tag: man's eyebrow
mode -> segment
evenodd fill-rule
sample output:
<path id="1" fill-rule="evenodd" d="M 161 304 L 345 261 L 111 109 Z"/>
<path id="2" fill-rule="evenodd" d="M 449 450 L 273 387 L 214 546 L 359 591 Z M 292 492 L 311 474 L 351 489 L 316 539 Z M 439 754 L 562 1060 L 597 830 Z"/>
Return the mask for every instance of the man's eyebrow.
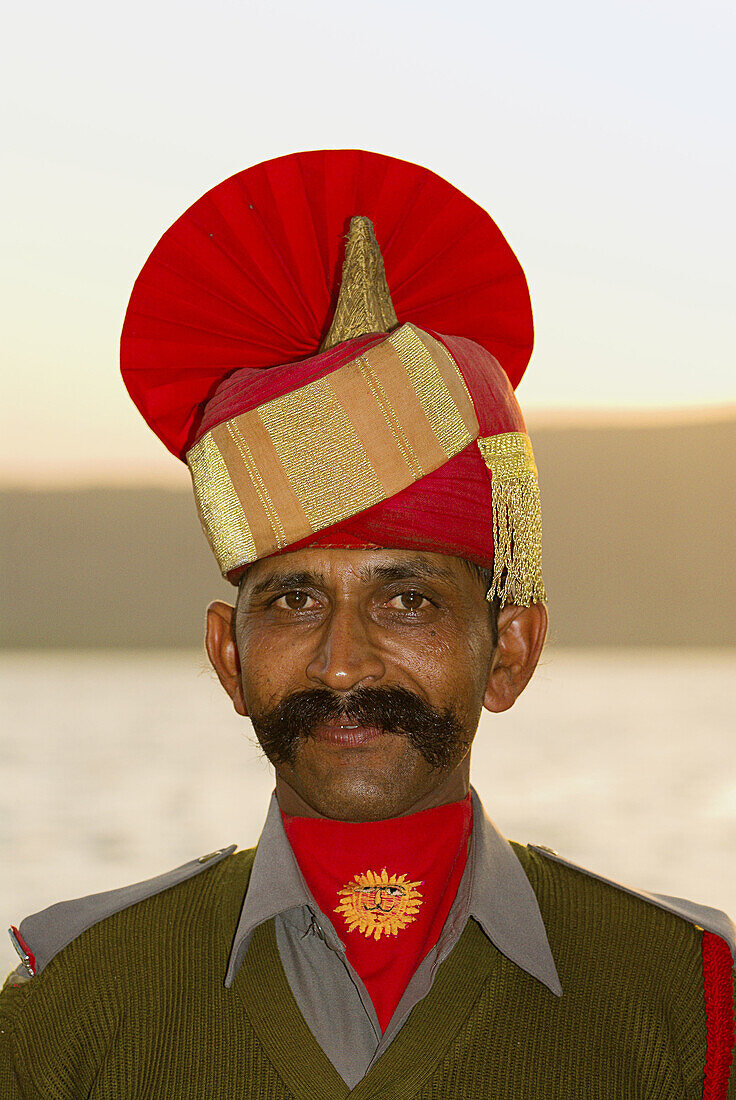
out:
<path id="1" fill-rule="evenodd" d="M 416 578 L 449 580 L 457 583 L 451 570 L 431 562 L 423 558 L 413 558 L 395 562 L 387 562 L 364 566 L 360 572 L 361 579 L 367 582 L 382 581 L 386 582 L 411 580 Z"/>
<path id="2" fill-rule="evenodd" d="M 435 564 L 423 558 L 413 558 L 400 561 L 388 561 L 365 565 L 359 572 L 360 579 L 365 583 L 404 581 L 421 578 L 449 580 L 456 584 L 457 582 L 451 570 Z M 328 582 L 322 573 L 304 570 L 285 573 L 274 571 L 255 583 L 247 593 L 247 598 L 252 600 L 266 593 L 284 591 L 308 587 L 325 587 Z"/>
<path id="3" fill-rule="evenodd" d="M 325 579 L 321 574 L 307 571 L 294 571 L 287 573 L 273 572 L 255 583 L 247 594 L 248 598 L 252 599 L 264 593 L 324 585 Z"/>

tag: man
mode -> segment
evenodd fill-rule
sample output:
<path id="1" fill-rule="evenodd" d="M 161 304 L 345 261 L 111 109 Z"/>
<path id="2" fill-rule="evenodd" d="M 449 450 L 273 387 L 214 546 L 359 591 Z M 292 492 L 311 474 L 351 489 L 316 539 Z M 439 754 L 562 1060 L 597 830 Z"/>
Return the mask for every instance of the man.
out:
<path id="1" fill-rule="evenodd" d="M 236 607 L 217 602 L 208 609 L 206 647 L 211 661 L 238 714 L 248 715 L 277 776 L 275 795 L 256 851 L 220 850 L 148 883 L 54 907 L 26 920 L 12 933 L 24 964 L 1 995 L 2 1097 L 243 1097 L 273 1100 L 348 1097 L 711 1098 L 729 1096 L 733 1035 L 732 926 L 725 915 L 675 899 L 634 893 L 572 866 L 549 851 L 509 844 L 493 827 L 469 784 L 470 750 L 481 712 L 509 709 L 534 673 L 546 632 L 537 472 L 513 390 L 531 353 L 531 313 L 523 272 L 490 217 L 452 187 L 418 166 L 352 150 L 284 157 L 239 174 L 205 195 L 162 237 L 135 285 L 122 336 L 123 373 L 132 396 L 155 431 L 190 467 L 201 521 L 223 572 L 238 588 Z"/>

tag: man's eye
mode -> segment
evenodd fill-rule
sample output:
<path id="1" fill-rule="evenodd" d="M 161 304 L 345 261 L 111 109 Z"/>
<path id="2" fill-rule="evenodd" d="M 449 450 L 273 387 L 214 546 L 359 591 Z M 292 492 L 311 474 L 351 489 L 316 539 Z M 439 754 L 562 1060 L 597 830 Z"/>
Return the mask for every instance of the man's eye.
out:
<path id="1" fill-rule="evenodd" d="M 285 594 L 280 597 L 274 602 L 274 606 L 281 609 L 286 609 L 295 611 L 310 610 L 315 606 L 315 601 L 307 592 L 296 590 Z"/>
<path id="2" fill-rule="evenodd" d="M 390 600 L 389 605 L 396 609 L 407 611 L 417 611 L 423 608 L 423 606 L 429 603 L 427 599 L 422 593 L 415 590 L 411 590 L 401 593 Z"/>

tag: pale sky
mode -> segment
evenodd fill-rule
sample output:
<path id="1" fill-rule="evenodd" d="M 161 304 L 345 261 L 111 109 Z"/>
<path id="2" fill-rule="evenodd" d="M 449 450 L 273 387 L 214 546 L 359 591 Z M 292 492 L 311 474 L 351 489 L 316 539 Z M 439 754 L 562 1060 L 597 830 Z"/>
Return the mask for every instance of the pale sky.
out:
<path id="1" fill-rule="evenodd" d="M 0 440 L 1 480 L 47 482 L 151 479 L 185 483 L 186 473 L 143 424 L 121 385 L 117 362 L 119 333 L 132 282 L 159 236 L 202 192 L 249 164 L 299 149 L 358 146 L 420 162 L 444 176 L 489 210 L 517 252 L 530 284 L 536 324 L 536 350 L 517 395 L 532 419 L 550 410 L 682 410 L 734 403 L 733 275 L 735 264 L 733 82 L 736 17 L 732 2 L 503 2 L 373 0 L 372 4 L 146 0 L 113 5 L 73 1 L 18 5 L 4 21 L 1 308 L 4 427 Z"/>

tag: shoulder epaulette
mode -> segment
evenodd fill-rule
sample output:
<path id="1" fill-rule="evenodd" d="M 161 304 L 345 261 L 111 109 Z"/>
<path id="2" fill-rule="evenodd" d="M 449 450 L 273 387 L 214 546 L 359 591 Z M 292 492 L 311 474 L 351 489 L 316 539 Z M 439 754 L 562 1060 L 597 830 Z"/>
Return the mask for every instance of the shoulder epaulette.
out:
<path id="1" fill-rule="evenodd" d="M 684 919 L 705 931 L 715 934 L 727 943 L 736 967 L 736 928 L 727 914 L 719 910 L 676 897 L 651 893 L 635 889 L 602 876 L 563 858 L 556 851 L 541 845 L 529 845 L 530 849 L 545 857 L 658 907 Z"/>
<path id="2" fill-rule="evenodd" d="M 147 880 L 125 887 L 55 904 L 23 920 L 18 928 L 11 927 L 10 936 L 26 970 L 31 977 L 41 972 L 56 955 L 86 930 L 103 920 L 142 901 L 184 882 L 216 864 L 236 850 L 235 844 L 192 860 L 173 870 Z"/>

